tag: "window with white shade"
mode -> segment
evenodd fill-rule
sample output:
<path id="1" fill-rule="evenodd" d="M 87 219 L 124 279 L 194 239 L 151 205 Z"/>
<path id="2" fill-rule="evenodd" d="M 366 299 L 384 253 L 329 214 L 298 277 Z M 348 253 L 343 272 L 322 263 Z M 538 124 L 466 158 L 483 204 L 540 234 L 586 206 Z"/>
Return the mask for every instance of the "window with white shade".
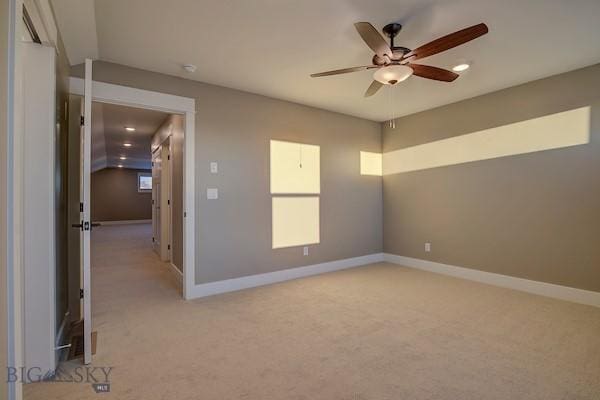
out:
<path id="1" fill-rule="evenodd" d="M 272 249 L 320 243 L 319 195 L 320 191 L 320 146 L 273 140 L 270 143 L 270 182 L 272 198 Z"/>
<path id="2" fill-rule="evenodd" d="M 138 192 L 148 192 L 152 191 L 152 174 L 150 173 L 138 173 L 138 177 L 137 182 Z"/>

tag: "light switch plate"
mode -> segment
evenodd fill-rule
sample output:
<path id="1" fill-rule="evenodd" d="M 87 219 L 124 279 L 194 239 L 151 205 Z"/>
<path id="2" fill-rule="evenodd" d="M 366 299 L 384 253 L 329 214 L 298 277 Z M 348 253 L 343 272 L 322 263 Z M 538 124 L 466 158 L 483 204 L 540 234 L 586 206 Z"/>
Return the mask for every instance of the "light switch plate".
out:
<path id="1" fill-rule="evenodd" d="M 218 163 L 216 162 L 210 162 L 210 172 L 214 174 L 218 173 Z"/>
<path id="2" fill-rule="evenodd" d="M 306 256 L 309 254 L 309 249 L 306 245 L 304 248 L 303 246 L 303 255 Z"/>
<path id="3" fill-rule="evenodd" d="M 431 252 L 431 243 L 427 242 L 426 244 L 425 242 L 425 252 Z"/>
<path id="4" fill-rule="evenodd" d="M 214 199 L 218 199 L 218 189 L 216 188 L 207 188 L 207 199 L 211 200 Z"/>

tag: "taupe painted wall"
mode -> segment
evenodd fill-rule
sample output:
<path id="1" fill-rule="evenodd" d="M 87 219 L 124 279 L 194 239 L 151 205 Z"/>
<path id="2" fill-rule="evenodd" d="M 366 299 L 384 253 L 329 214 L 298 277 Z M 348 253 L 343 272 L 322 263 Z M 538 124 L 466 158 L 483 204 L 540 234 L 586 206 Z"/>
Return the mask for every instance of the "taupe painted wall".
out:
<path id="1" fill-rule="evenodd" d="M 383 147 L 385 152 L 585 106 L 592 106 L 591 142 L 586 145 L 385 176 L 383 180 L 384 204 L 384 252 L 590 290 L 600 291 L 600 64 L 590 67 L 540 80 L 398 119 L 394 130 L 384 124 Z M 431 254 L 424 251 L 424 242 L 432 242 Z"/>
<path id="2" fill-rule="evenodd" d="M 138 173 L 151 173 L 151 170 L 143 170 L 120 168 L 107 168 L 94 172 L 91 176 L 91 216 L 93 221 L 113 221 L 136 220 L 148 220 L 152 218 L 152 199 L 151 192 L 140 193 L 137 189 L 137 179 Z"/>
<path id="3" fill-rule="evenodd" d="M 7 302 L 8 298 L 7 275 L 7 218 L 8 214 L 7 201 L 8 189 L 7 191 L 8 180 L 6 164 L 7 166 L 7 142 L 8 128 L 7 124 L 8 108 L 8 87 L 7 83 L 8 71 L 8 61 L 6 56 L 8 53 L 9 35 L 8 28 L 9 13 L 7 0 L 0 0 L 0 54 L 3 54 L 0 58 L 0 161 L 2 166 L 0 169 L 0 371 L 7 371 L 8 333 L 8 306 Z M 6 382 L 5 373 L 0 380 L 0 398 L 4 399 L 8 397 L 8 388 Z"/>
<path id="4" fill-rule="evenodd" d="M 96 62 L 94 66 L 94 80 L 195 98 L 197 110 L 196 119 L 196 255 L 196 282 L 202 283 L 280 270 L 288 268 L 377 253 L 382 249 L 382 207 L 381 178 L 359 175 L 359 151 L 381 151 L 381 125 L 374 122 L 230 89 L 104 62 Z M 271 197 L 269 191 L 269 139 L 297 141 L 321 146 L 321 244 L 310 247 L 310 256 L 302 256 L 302 248 L 271 250 Z M 219 200 L 206 200 L 206 190 L 210 187 L 219 188 Z M 211 161 L 219 162 L 219 174 L 211 174 L 208 167 Z M 81 77 L 83 70 L 81 65 L 72 68 L 72 75 Z"/>
<path id="5" fill-rule="evenodd" d="M 171 134 L 171 154 L 172 176 L 172 237 L 171 243 L 172 247 L 172 263 L 181 271 L 183 271 L 183 186 L 184 172 L 183 168 L 184 162 L 183 154 L 184 142 L 184 117 L 181 115 L 170 115 L 157 131 L 152 139 L 152 147 L 153 151 L 157 147 Z"/>

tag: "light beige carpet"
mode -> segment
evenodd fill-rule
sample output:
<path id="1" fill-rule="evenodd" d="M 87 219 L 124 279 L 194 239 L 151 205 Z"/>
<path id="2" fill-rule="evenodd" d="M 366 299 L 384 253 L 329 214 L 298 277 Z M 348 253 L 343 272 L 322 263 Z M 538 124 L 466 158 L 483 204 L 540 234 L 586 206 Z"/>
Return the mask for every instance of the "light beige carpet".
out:
<path id="1" fill-rule="evenodd" d="M 600 399 L 600 309 L 386 264 L 379 264 L 188 302 L 181 300 L 166 266 L 150 251 L 148 226 L 103 227 L 95 231 L 93 281 L 94 328 L 100 332 L 95 366 L 113 366 L 110 394 L 95 394 L 89 385 L 69 383 L 27 384 L 25 399 L 260 399 L 355 400 L 484 399 Z"/>

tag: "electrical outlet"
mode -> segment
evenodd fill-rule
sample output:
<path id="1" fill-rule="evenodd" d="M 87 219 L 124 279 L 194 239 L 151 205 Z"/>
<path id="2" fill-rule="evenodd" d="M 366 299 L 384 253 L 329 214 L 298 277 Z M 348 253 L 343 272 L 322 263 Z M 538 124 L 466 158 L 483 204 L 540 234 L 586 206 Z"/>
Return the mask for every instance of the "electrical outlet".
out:
<path id="1" fill-rule="evenodd" d="M 306 256 L 309 254 L 309 249 L 306 245 L 303 249 L 303 255 Z"/>
<path id="2" fill-rule="evenodd" d="M 425 252 L 431 252 L 431 243 L 427 242 L 425 244 Z"/>
<path id="3" fill-rule="evenodd" d="M 216 162 L 210 162 L 210 172 L 214 174 L 218 173 L 218 163 Z"/>

